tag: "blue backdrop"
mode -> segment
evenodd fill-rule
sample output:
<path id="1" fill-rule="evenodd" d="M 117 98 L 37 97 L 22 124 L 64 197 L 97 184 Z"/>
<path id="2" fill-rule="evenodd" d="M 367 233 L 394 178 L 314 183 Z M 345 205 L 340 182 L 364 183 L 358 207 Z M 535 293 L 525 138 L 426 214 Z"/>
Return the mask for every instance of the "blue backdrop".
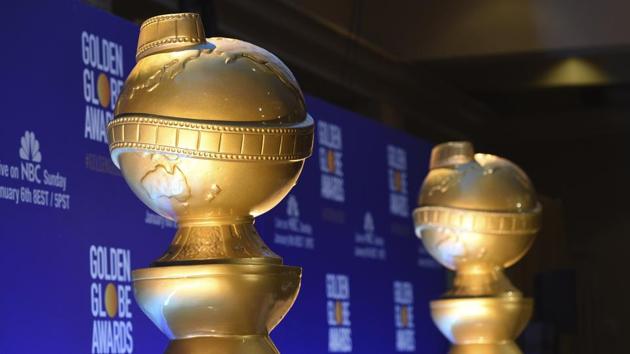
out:
<path id="1" fill-rule="evenodd" d="M 0 223 L 2 286 L 0 293 L 0 353 L 162 353 L 167 339 L 151 324 L 134 302 L 129 270 L 146 266 L 167 248 L 176 226 L 147 210 L 131 192 L 109 159 L 104 130 L 124 78 L 133 66 L 138 26 L 74 1 L 48 2 L 13 2 L 11 10 L 0 23 L 0 30 L 10 39 L 3 42 L 0 147 Z M 428 164 L 429 144 L 312 97 L 307 97 L 308 110 L 318 123 L 314 153 L 307 163 L 298 185 L 278 207 L 257 220 L 257 228 L 270 247 L 285 258 L 285 263 L 304 267 L 303 288 L 293 309 L 272 335 L 281 352 L 308 354 L 335 352 L 372 353 L 380 354 L 401 352 L 446 353 L 446 342 L 431 322 L 428 301 L 439 296 L 445 285 L 444 272 L 424 251 L 413 234 L 410 213 Z M 107 295 L 117 300 L 118 308 L 107 310 L 104 299 Z"/>

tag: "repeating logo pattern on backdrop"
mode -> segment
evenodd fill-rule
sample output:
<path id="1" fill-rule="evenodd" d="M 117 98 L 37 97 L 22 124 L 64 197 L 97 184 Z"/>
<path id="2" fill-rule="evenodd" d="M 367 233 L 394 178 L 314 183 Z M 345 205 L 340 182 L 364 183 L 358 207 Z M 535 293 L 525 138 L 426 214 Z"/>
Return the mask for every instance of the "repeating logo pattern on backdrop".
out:
<path id="1" fill-rule="evenodd" d="M 90 298 L 92 321 L 91 353 L 106 354 L 116 354 L 133 353 L 134 344 L 131 306 L 132 302 L 131 251 L 126 249 L 92 245 L 89 249 L 89 266 L 91 279 L 90 292 Z"/>
<path id="2" fill-rule="evenodd" d="M 411 282 L 394 281 L 393 285 L 394 303 L 395 322 L 396 334 L 396 351 L 401 352 L 415 352 L 416 348 L 414 316 L 414 301 L 413 286 Z"/>
<path id="3" fill-rule="evenodd" d="M 66 193 L 68 188 L 68 178 L 59 172 L 52 171 L 43 166 L 43 157 L 39 140 L 34 132 L 27 130 L 19 139 L 19 147 L 15 150 L 19 159 L 19 164 L 11 164 L 0 161 L 0 195 L 0 199 L 17 204 L 29 204 L 44 207 L 65 210 L 70 210 L 70 194 Z M 7 180 L 7 184 L 2 183 Z"/>
<path id="4" fill-rule="evenodd" d="M 363 225 L 363 231 L 355 233 L 355 244 L 354 253 L 355 257 L 379 260 L 386 260 L 387 256 L 385 246 L 385 239 L 376 234 L 375 229 L 374 219 L 371 213 L 369 211 L 364 214 Z"/>
<path id="5" fill-rule="evenodd" d="M 326 274 L 326 281 L 327 307 L 328 331 L 328 352 L 352 352 L 352 335 L 350 315 L 350 283 L 348 275 L 336 274 Z"/>
<path id="6" fill-rule="evenodd" d="M 319 146 L 319 163 L 321 174 L 321 194 L 322 198 L 333 201 L 343 203 L 345 200 L 344 175 L 343 170 L 343 151 L 342 130 L 338 125 L 319 120 L 317 130 Z"/>
<path id="7" fill-rule="evenodd" d="M 85 103 L 84 138 L 90 140 L 107 144 L 107 134 L 106 129 L 107 123 L 113 119 L 113 111 L 124 82 L 123 45 L 91 33 L 84 31 L 81 34 L 81 48 L 83 67 L 82 73 L 83 85 L 83 96 Z"/>
<path id="8" fill-rule="evenodd" d="M 393 215 L 407 218 L 409 214 L 408 187 L 407 182 L 407 155 L 405 150 L 399 147 L 392 145 L 387 145 L 388 176 L 389 178 L 389 205 L 390 213 Z"/>
<path id="9" fill-rule="evenodd" d="M 300 215 L 298 200 L 296 196 L 291 194 L 286 197 L 286 218 L 278 217 L 274 217 L 274 226 L 275 230 L 274 237 L 274 243 L 290 247 L 307 249 L 311 250 L 315 248 L 315 244 L 314 233 L 312 225 L 301 220 Z"/>

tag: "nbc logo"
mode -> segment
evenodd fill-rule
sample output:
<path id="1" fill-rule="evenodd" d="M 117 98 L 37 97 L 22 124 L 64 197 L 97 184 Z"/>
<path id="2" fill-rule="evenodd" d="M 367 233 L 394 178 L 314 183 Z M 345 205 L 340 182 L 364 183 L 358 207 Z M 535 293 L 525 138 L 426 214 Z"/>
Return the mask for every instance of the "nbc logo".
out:
<path id="1" fill-rule="evenodd" d="M 388 171 L 390 197 L 389 199 L 390 213 L 397 216 L 404 217 L 409 217 L 408 187 L 407 184 L 407 155 L 404 149 L 389 144 L 387 147 Z"/>
<path id="2" fill-rule="evenodd" d="M 394 281 L 393 285 L 394 301 L 395 324 L 396 332 L 396 351 L 401 352 L 414 352 L 416 349 L 414 322 L 414 314 L 413 316 L 414 303 L 413 286 L 410 282 Z"/>
<path id="3" fill-rule="evenodd" d="M 315 249 L 315 240 L 313 236 L 313 229 L 312 225 L 305 222 L 300 219 L 300 214 L 298 200 L 296 196 L 291 193 L 286 199 L 286 218 L 280 217 L 279 216 L 274 218 L 274 229 L 275 227 L 274 243 L 290 247 L 309 249 Z"/>
<path id="4" fill-rule="evenodd" d="M 328 348 L 329 352 L 352 352 L 352 339 L 350 315 L 350 285 L 348 276 L 339 274 L 326 274 L 326 281 L 327 305 L 327 314 L 329 330 L 329 339 Z"/>
<path id="5" fill-rule="evenodd" d="M 363 227 L 366 234 L 374 234 L 375 229 L 374 222 L 373 218 L 370 212 L 366 212 L 364 219 Z"/>
<path id="6" fill-rule="evenodd" d="M 338 202 L 345 202 L 345 194 L 343 174 L 342 145 L 342 132 L 339 126 L 319 120 L 317 129 L 319 146 L 319 157 L 321 176 L 321 194 L 322 198 Z"/>
<path id="7" fill-rule="evenodd" d="M 34 132 L 27 130 L 20 139 L 19 157 L 24 161 L 20 164 L 21 178 L 33 183 L 41 184 L 40 171 L 41 167 L 40 164 L 42 160 L 42 155 L 40 151 L 40 145 L 34 133 Z"/>
<path id="8" fill-rule="evenodd" d="M 21 137 L 20 142 L 19 154 L 20 158 L 26 161 L 31 161 L 39 164 L 42 160 L 42 156 L 39 147 L 40 147 L 39 142 L 36 138 L 34 132 L 29 131 L 25 131 L 24 136 Z"/>
<path id="9" fill-rule="evenodd" d="M 9 178 L 13 180 L 20 180 L 28 183 L 16 187 L 0 185 L 0 200 L 8 200 L 18 204 L 31 204 L 43 207 L 48 207 L 65 210 L 70 209 L 70 195 L 66 193 L 68 185 L 68 178 L 58 172 L 52 172 L 42 166 L 42 153 L 40 150 L 40 143 L 33 131 L 26 130 L 19 140 L 19 147 L 17 150 L 20 161 L 19 165 L 13 165 L 0 163 L 0 178 Z"/>
<path id="10" fill-rule="evenodd" d="M 294 195 L 289 195 L 288 198 L 287 203 L 287 207 L 286 212 L 288 217 L 295 218 L 299 218 L 300 214 L 297 199 Z"/>
<path id="11" fill-rule="evenodd" d="M 369 211 L 364 214 L 363 223 L 363 231 L 355 234 L 355 244 L 354 255 L 359 258 L 364 258 L 380 260 L 385 260 L 387 256 L 385 246 L 385 239 L 376 234 L 374 219 L 371 213 Z"/>

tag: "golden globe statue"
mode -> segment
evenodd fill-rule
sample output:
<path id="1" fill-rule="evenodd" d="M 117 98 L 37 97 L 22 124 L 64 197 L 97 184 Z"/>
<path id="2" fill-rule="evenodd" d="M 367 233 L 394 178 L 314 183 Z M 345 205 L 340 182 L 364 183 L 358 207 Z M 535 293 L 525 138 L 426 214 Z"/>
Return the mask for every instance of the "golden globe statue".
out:
<path id="1" fill-rule="evenodd" d="M 296 183 L 306 158 L 311 155 L 313 139 L 313 119 L 306 113 L 303 95 L 292 73 L 277 57 L 263 49 L 243 41 L 223 38 L 206 38 L 198 14 L 182 13 L 151 18 L 141 25 L 135 66 L 125 83 L 116 107 L 114 120 L 107 126 L 111 156 L 136 196 L 157 213 L 178 223 L 179 228 L 168 250 L 149 268 L 136 270 L 133 274 L 136 299 L 143 310 L 171 341 L 165 353 L 196 353 L 257 354 L 279 353 L 267 335 L 284 317 L 296 299 L 301 280 L 301 268 L 282 265 L 282 260 L 265 245 L 254 227 L 254 218 L 278 204 Z"/>
<path id="2" fill-rule="evenodd" d="M 439 329 L 453 344 L 450 354 L 513 354 L 521 352 L 514 342 L 531 317 L 534 302 L 529 298 L 524 298 L 503 274 L 503 269 L 517 262 L 529 249 L 540 226 L 541 206 L 538 201 L 533 187 L 527 176 L 519 167 L 507 160 L 493 155 L 474 153 L 472 145 L 467 142 L 450 142 L 436 146 L 432 152 L 429 172 L 422 186 L 419 198 L 419 207 L 414 212 L 416 233 L 422 240 L 428 252 L 445 267 L 456 271 L 453 288 L 440 299 L 431 303 L 432 316 Z"/>

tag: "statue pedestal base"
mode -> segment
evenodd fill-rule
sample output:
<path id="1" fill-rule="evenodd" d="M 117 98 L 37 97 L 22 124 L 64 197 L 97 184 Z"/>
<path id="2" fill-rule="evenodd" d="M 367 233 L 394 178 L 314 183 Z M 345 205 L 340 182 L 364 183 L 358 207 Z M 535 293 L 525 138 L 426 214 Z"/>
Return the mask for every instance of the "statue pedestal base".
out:
<path id="1" fill-rule="evenodd" d="M 174 340 L 170 342 L 165 354 L 225 354 L 280 354 L 269 337 L 265 335 L 254 335 L 252 336 L 216 336 L 196 337 L 188 339 L 182 339 Z"/>
<path id="2" fill-rule="evenodd" d="M 529 321 L 533 308 L 533 303 L 532 299 L 519 296 L 503 296 L 495 297 L 490 296 L 486 297 L 456 298 L 441 299 L 431 302 L 431 310 L 433 319 L 440 330 L 454 345 L 449 354 L 520 354 L 521 352 L 514 342 Z"/>
<path id="3" fill-rule="evenodd" d="M 301 268 L 275 264 L 242 264 L 218 263 L 210 264 L 154 267 L 137 270 L 133 272 L 135 294 L 138 303 L 144 312 L 171 341 L 166 352 L 168 354 L 277 354 L 278 352 L 268 335 L 287 313 L 298 295 L 301 278 Z"/>

